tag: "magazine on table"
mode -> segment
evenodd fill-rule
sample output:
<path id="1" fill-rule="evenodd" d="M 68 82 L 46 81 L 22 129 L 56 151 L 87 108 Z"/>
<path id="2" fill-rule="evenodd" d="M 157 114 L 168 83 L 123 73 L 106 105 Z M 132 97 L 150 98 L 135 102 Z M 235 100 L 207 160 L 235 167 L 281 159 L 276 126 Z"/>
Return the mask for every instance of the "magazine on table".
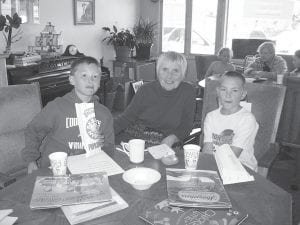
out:
<path id="1" fill-rule="evenodd" d="M 38 176 L 36 179 L 34 188 L 30 204 L 30 208 L 33 209 L 52 208 L 59 207 L 63 205 L 68 205 L 86 203 L 109 201 L 112 199 L 108 177 L 106 172 L 100 172 L 98 173 L 89 173 L 73 175 L 57 176 Z"/>
<path id="2" fill-rule="evenodd" d="M 216 171 L 204 170 L 189 170 L 181 169 L 167 168 L 166 170 L 167 188 L 169 204 L 175 206 L 192 207 L 215 208 L 232 208 L 231 202 L 229 198 L 218 174 Z"/>
<path id="3" fill-rule="evenodd" d="M 216 225 L 223 224 L 234 225 L 238 225 L 242 223 L 248 216 L 248 214 L 240 208 L 234 205 L 233 208 L 227 209 L 223 209 L 191 208 L 174 206 L 170 205 L 167 199 L 165 199 L 142 212 L 139 217 L 141 219 L 152 225 L 170 224 L 171 225 L 194 225 L 198 224 L 205 225 Z"/>
<path id="4" fill-rule="evenodd" d="M 71 225 L 76 224 L 91 220 L 99 217 L 119 211 L 128 207 L 128 205 L 125 201 L 114 189 L 110 188 L 111 189 L 112 197 L 112 201 L 103 202 L 99 203 L 92 203 L 73 205 L 66 206 L 62 206 L 61 208 Z"/>

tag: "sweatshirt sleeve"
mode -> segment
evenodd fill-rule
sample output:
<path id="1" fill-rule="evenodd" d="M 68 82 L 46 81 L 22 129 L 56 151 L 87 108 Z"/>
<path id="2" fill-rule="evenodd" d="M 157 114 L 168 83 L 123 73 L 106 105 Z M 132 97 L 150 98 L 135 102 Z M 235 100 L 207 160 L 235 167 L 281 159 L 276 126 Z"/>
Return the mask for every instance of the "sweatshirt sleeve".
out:
<path id="1" fill-rule="evenodd" d="M 196 92 L 195 88 L 191 86 L 191 88 L 185 90 L 187 94 L 185 101 L 183 105 L 183 112 L 182 114 L 180 123 L 178 127 L 174 130 L 174 134 L 181 140 L 188 136 L 191 131 L 193 127 L 194 118 L 195 114 L 196 102 Z"/>
<path id="2" fill-rule="evenodd" d="M 142 109 L 143 105 L 142 105 L 144 93 L 144 87 L 142 86 L 143 87 L 139 88 L 137 92 L 134 96 L 132 100 L 128 106 L 126 107 L 125 111 L 114 120 L 114 128 L 115 134 L 117 134 L 132 124 L 138 117 L 139 111 Z"/>
<path id="3" fill-rule="evenodd" d="M 51 102 L 45 106 L 40 113 L 36 115 L 33 119 L 27 126 L 24 132 L 25 134 L 25 147 L 22 149 L 21 154 L 24 161 L 28 163 L 39 159 L 41 155 L 41 153 L 39 149 L 44 139 L 53 129 L 55 125 L 55 113 L 57 106 L 52 102 Z"/>
<path id="4" fill-rule="evenodd" d="M 107 120 L 105 121 L 103 130 L 104 136 L 104 143 L 103 150 L 107 150 L 110 151 L 115 149 L 115 140 L 114 133 L 113 122 L 113 118 L 112 114 L 108 111 L 107 116 Z"/>

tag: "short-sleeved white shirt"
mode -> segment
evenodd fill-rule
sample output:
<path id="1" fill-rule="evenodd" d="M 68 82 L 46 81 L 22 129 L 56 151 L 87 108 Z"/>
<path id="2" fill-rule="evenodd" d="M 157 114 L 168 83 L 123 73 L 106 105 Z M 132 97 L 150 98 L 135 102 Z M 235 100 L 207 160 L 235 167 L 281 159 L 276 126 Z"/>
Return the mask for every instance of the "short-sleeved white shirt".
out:
<path id="1" fill-rule="evenodd" d="M 257 161 L 254 155 L 254 143 L 256 135 L 258 129 L 258 125 L 255 118 L 253 114 L 244 108 L 240 109 L 238 112 L 228 115 L 222 115 L 220 111 L 221 107 L 207 114 L 204 123 L 204 142 L 210 142 L 214 144 L 219 146 L 223 144 L 228 144 L 243 149 L 238 159 L 245 165 L 255 171 L 257 171 Z"/>

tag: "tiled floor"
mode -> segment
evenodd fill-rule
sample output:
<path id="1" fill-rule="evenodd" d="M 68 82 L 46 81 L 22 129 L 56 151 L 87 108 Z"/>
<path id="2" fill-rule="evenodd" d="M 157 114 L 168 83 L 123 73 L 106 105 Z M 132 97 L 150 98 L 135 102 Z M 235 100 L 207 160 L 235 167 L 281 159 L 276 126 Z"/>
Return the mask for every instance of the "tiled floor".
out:
<path id="1" fill-rule="evenodd" d="M 288 151 L 282 151 L 279 156 L 277 160 L 275 162 L 270 172 L 270 180 L 288 192 L 292 194 L 293 200 L 293 225 L 300 225 L 300 190 L 296 191 L 290 190 L 290 186 L 292 183 L 294 171 L 294 167 L 295 161 L 293 157 L 294 152 L 295 151 L 292 150 Z M 286 152 L 290 154 L 288 154 L 284 153 Z"/>

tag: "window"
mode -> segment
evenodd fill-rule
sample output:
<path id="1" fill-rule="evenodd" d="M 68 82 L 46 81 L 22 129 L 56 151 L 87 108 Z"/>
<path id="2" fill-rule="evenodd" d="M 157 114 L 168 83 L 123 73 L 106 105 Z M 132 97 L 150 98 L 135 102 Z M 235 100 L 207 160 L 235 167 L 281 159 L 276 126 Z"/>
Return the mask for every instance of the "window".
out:
<path id="1" fill-rule="evenodd" d="M 162 0 L 162 51 L 172 50 L 188 54 L 214 54 L 220 47 L 224 46 L 231 47 L 232 39 L 265 39 L 275 41 L 277 54 L 293 54 L 295 50 L 300 49 L 300 44 L 299 40 L 300 32 L 300 0 L 203 0 Z"/>
<path id="2" fill-rule="evenodd" d="M 190 53 L 197 54 L 214 54 L 215 48 L 216 24 L 218 0 L 194 0 L 192 6 L 192 16 L 191 49 Z"/>
<path id="3" fill-rule="evenodd" d="M 300 0 L 229 0 L 227 35 L 226 45 L 230 47 L 233 38 L 256 39 L 267 39 L 275 41 L 277 54 L 294 54 L 294 50 L 300 49 L 299 41 L 300 33 Z"/>
<path id="4" fill-rule="evenodd" d="M 34 23 L 39 23 L 39 0 L 0 0 L 0 14 L 5 15 L 11 15 L 11 17 L 14 13 L 18 13 L 18 14 L 22 19 L 22 23 L 29 23 L 27 22 Z"/>
<path id="5" fill-rule="evenodd" d="M 172 50 L 183 53 L 204 54 L 213 54 L 215 49 L 215 41 L 216 21 L 218 0 L 164 0 L 163 4 L 162 47 L 162 51 Z M 192 13 L 188 12 L 191 8 Z M 189 27 L 189 29 L 185 28 Z"/>

